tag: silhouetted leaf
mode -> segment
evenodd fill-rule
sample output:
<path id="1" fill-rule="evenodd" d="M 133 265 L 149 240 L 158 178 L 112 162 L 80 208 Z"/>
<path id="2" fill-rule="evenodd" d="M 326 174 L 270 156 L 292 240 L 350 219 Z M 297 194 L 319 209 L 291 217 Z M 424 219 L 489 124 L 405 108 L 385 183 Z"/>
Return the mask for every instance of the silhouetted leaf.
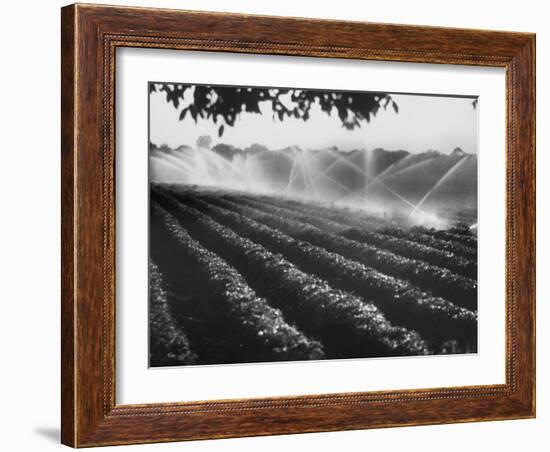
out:
<path id="1" fill-rule="evenodd" d="M 393 109 L 395 112 L 396 113 L 400 112 L 399 111 L 399 109 L 397 103 L 394 101 L 392 101 L 392 105 Z"/>
<path id="2" fill-rule="evenodd" d="M 318 105 L 322 111 L 330 117 L 334 109 L 338 113 L 342 126 L 349 130 L 359 127 L 364 123 L 368 123 L 372 116 L 375 116 L 381 107 L 386 108 L 390 103 L 394 111 L 398 114 L 398 106 L 389 94 L 377 92 L 330 92 L 317 90 L 218 86 L 162 83 L 148 85 L 150 92 L 160 92 L 166 93 L 166 101 L 173 104 L 177 110 L 184 100 L 186 92 L 191 89 L 192 95 L 192 101 L 181 111 L 179 116 L 180 120 L 184 120 L 188 112 L 196 123 L 199 118 L 210 120 L 217 124 L 221 123 L 218 131 L 219 137 L 223 134 L 225 126 L 233 126 L 242 112 L 261 114 L 260 102 L 266 102 L 271 105 L 275 117 L 282 121 L 288 118 L 301 119 L 307 122 L 310 118 L 310 111 L 314 105 Z"/>

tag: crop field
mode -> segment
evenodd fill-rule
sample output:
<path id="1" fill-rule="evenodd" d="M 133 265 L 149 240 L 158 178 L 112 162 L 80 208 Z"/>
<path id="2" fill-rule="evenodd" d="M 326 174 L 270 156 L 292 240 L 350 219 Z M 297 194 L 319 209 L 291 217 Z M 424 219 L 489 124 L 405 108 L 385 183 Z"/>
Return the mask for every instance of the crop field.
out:
<path id="1" fill-rule="evenodd" d="M 194 185 L 151 183 L 150 215 L 149 314 L 150 366 L 192 365 L 473 353 L 477 351 L 477 233 L 459 223 L 443 231 L 415 226 L 347 208 L 287 198 L 226 190 L 201 189 Z"/>

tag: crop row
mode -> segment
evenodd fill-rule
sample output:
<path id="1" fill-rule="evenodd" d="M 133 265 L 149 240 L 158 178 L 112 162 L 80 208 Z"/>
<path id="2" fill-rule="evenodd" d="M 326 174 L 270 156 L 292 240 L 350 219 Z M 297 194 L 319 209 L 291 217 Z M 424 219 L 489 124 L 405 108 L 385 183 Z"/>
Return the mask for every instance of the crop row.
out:
<path id="1" fill-rule="evenodd" d="M 456 256 L 449 252 L 441 250 L 400 238 L 390 237 L 378 233 L 365 230 L 349 229 L 341 234 L 344 237 L 391 251 L 399 255 L 413 259 L 423 261 L 436 266 L 445 268 L 463 276 L 470 278 L 477 278 L 477 262 L 475 261 Z"/>
<path id="2" fill-rule="evenodd" d="M 296 219 L 313 225 L 327 231 L 339 234 L 349 239 L 369 244 L 392 252 L 405 257 L 426 262 L 430 264 L 448 269 L 458 274 L 471 278 L 477 278 L 477 262 L 457 256 L 450 252 L 438 249 L 403 238 L 398 238 L 363 229 L 349 228 L 348 225 L 304 212 L 305 209 L 291 209 L 271 205 L 247 198 L 243 202 L 268 213 L 276 208 L 278 213 L 290 215 Z M 239 198 L 226 196 L 226 198 L 234 200 Z"/>
<path id="3" fill-rule="evenodd" d="M 173 261 L 169 265 L 176 274 L 175 280 L 180 280 L 186 285 L 193 285 L 200 289 L 190 297 L 195 305 L 186 310 L 180 306 L 180 310 L 192 317 L 197 344 L 203 344 L 202 335 L 219 333 L 220 328 L 226 329 L 219 341 L 225 338 L 231 338 L 227 343 L 224 339 L 222 347 L 233 347 L 243 362 L 292 360 L 301 359 L 321 359 L 324 355 L 321 344 L 308 338 L 302 333 L 285 321 L 281 311 L 272 307 L 249 287 L 243 277 L 236 270 L 215 254 L 206 249 L 190 236 L 171 214 L 154 203 L 152 209 L 156 227 L 161 226 L 171 239 L 163 256 L 173 255 Z M 178 266 L 191 269 L 192 278 L 178 278 Z M 221 347 L 218 343 L 212 347 Z"/>
<path id="4" fill-rule="evenodd" d="M 365 243 L 361 243 L 344 237 L 326 232 L 310 224 L 293 219 L 287 219 L 288 215 L 274 207 L 270 213 L 227 200 L 210 198 L 211 202 L 228 203 L 245 215 L 282 231 L 295 238 L 303 240 L 364 264 L 388 275 L 407 281 L 421 288 L 471 310 L 477 310 L 477 282 L 446 269 L 429 264 L 423 261 L 410 259 Z"/>
<path id="5" fill-rule="evenodd" d="M 454 230 L 438 231 L 419 226 L 407 230 L 396 226 L 388 227 L 388 221 L 367 214 L 359 211 L 350 212 L 345 208 L 332 208 L 319 204 L 309 204 L 293 200 L 276 198 L 269 196 L 255 197 L 238 195 L 233 197 L 234 199 L 245 200 L 259 204 L 268 204 L 288 209 L 301 214 L 307 213 L 316 217 L 322 217 L 330 221 L 321 226 L 332 232 L 339 232 L 339 224 L 370 231 L 375 231 L 382 234 L 408 240 L 426 245 L 430 247 L 450 252 L 458 256 L 470 259 L 477 259 L 477 238 L 471 234 L 459 233 Z"/>
<path id="6" fill-rule="evenodd" d="M 152 366 L 165 366 L 181 364 L 194 364 L 198 361 L 197 356 L 191 349 L 188 338 L 182 330 L 176 323 L 171 313 L 168 301 L 168 297 L 161 274 L 157 266 L 154 262 L 150 261 L 149 266 L 149 273 L 150 277 L 149 282 L 150 299 L 149 306 L 149 321 L 150 335 L 149 364 Z"/>
<path id="7" fill-rule="evenodd" d="M 416 332 L 391 325 L 380 311 L 374 305 L 365 303 L 359 298 L 345 291 L 335 289 L 328 285 L 326 281 L 304 272 L 278 254 L 272 253 L 262 246 L 240 236 L 230 229 L 221 225 L 195 208 L 184 205 L 168 195 L 153 191 L 154 196 L 166 207 L 175 213 L 180 221 L 185 223 L 191 233 L 200 238 L 200 242 L 233 265 L 246 277 L 248 282 L 261 294 L 267 297 L 270 302 L 283 310 L 285 317 L 294 322 L 303 332 L 319 339 L 323 344 L 328 357 L 357 357 L 429 354 L 426 344 Z"/>
<path id="8" fill-rule="evenodd" d="M 326 231 L 339 234 L 349 229 L 347 226 L 336 220 L 314 213 L 307 213 L 308 209 L 305 205 L 301 206 L 292 201 L 275 200 L 270 197 L 268 202 L 264 202 L 266 197 L 259 199 L 244 195 L 224 194 L 223 198 L 236 203 L 245 205 L 269 213 L 276 212 L 292 218 L 298 219 L 304 222 L 308 222 Z"/>
<path id="9" fill-rule="evenodd" d="M 233 210 L 223 208 L 193 197 L 180 195 L 179 199 L 208 215 L 218 222 L 232 229 L 241 236 L 246 237 L 274 252 L 279 252 L 287 259 L 298 266 L 303 270 L 321 277 L 334 287 L 353 292 L 357 295 L 372 301 L 392 323 L 416 330 L 437 349 L 441 349 L 446 341 L 460 338 L 463 349 L 467 343 L 471 346 L 475 345 L 476 315 L 467 309 L 459 307 L 443 299 L 431 296 L 402 281 L 382 274 L 373 269 L 316 246 L 292 238 L 275 229 L 241 215 Z"/>
<path id="10" fill-rule="evenodd" d="M 477 245 L 473 247 L 468 246 L 456 241 L 444 239 L 438 239 L 432 235 L 416 231 L 411 229 L 407 230 L 396 227 L 386 227 L 376 231 L 385 235 L 401 238 L 424 244 L 431 247 L 449 252 L 461 257 L 472 260 L 477 260 Z"/>
<path id="11" fill-rule="evenodd" d="M 431 235 L 438 239 L 453 241 L 464 245 L 465 246 L 473 248 L 477 247 L 477 236 L 470 234 L 460 233 L 456 231 L 450 230 L 439 230 L 429 229 L 422 227 L 417 226 L 412 228 L 413 231 L 415 231 Z"/>
<path id="12" fill-rule="evenodd" d="M 388 224 L 387 220 L 370 215 L 365 212 L 351 212 L 344 207 L 329 207 L 320 203 L 307 203 L 292 199 L 281 198 L 265 195 L 260 197 L 256 197 L 245 195 L 241 196 L 239 195 L 239 199 L 245 199 L 273 205 L 277 207 L 283 207 L 302 212 L 307 212 L 314 215 L 323 217 L 334 222 L 351 226 L 365 228 L 371 230 L 376 230 Z"/>

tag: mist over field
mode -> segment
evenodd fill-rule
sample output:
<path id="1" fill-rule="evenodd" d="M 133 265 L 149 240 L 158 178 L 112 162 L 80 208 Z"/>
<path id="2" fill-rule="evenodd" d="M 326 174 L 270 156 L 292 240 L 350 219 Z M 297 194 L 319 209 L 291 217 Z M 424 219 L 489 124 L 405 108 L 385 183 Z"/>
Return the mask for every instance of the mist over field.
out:
<path id="1" fill-rule="evenodd" d="M 173 149 L 152 144 L 150 150 L 150 177 L 152 182 L 175 182 L 274 195 L 361 209 L 379 214 L 408 216 L 418 223 L 442 226 L 460 214 L 469 216 L 474 226 L 477 206 L 477 154 L 467 154 L 458 147 L 448 155 L 435 151 L 412 154 L 404 150 L 388 151 L 383 149 L 342 151 L 335 147 L 316 150 L 304 150 L 296 146 L 273 151 L 260 143 L 243 149 L 221 143 L 211 148 L 183 146 Z"/>

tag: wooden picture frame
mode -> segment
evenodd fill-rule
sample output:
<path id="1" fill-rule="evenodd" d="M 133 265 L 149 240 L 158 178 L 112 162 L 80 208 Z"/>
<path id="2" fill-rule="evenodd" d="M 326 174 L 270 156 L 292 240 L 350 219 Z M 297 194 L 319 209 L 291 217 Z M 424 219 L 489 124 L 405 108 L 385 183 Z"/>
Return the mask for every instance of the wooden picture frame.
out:
<path id="1" fill-rule="evenodd" d="M 75 4 L 62 8 L 62 361 L 62 443 L 75 447 L 157 442 L 463 422 L 528 418 L 535 417 L 535 34 L 229 14 Z M 502 67 L 506 69 L 506 383 L 501 385 L 355 393 L 201 402 L 181 402 L 141 405 L 116 405 L 115 400 L 115 122 L 115 50 L 119 47 L 137 47 L 212 51 Z"/>

